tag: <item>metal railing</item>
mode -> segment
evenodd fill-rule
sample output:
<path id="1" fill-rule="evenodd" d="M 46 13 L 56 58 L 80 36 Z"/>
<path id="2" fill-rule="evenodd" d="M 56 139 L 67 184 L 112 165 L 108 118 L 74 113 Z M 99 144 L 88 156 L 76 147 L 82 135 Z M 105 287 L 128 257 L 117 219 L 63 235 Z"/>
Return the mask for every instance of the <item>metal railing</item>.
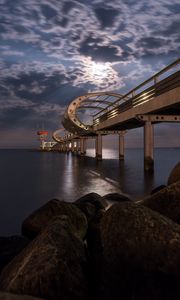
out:
<path id="1" fill-rule="evenodd" d="M 99 112 L 94 116 L 93 124 L 94 126 L 105 120 L 112 118 L 125 111 L 131 108 L 136 106 L 141 105 L 157 96 L 174 88 L 180 85 L 180 71 L 176 69 L 180 64 L 180 59 L 178 59 L 172 63 L 136 87 L 130 91 L 122 97 L 106 107 Z M 166 74 L 168 71 L 172 71 L 175 69 L 175 72 L 169 76 Z M 163 75 L 167 75 L 162 79 L 159 78 Z M 147 89 L 147 85 L 151 85 L 148 87 Z"/>

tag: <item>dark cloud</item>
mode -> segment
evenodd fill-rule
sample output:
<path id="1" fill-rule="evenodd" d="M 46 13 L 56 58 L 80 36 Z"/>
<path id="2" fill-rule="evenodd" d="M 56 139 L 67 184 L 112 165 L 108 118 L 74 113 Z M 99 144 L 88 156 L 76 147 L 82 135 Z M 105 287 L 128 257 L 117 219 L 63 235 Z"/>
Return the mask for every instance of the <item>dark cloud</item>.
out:
<path id="1" fill-rule="evenodd" d="M 171 12 L 174 14 L 179 14 L 180 10 L 180 4 L 179 3 L 173 4 L 169 3 L 171 4 L 167 4 L 166 6 L 170 11 Z"/>
<path id="2" fill-rule="evenodd" d="M 2 24 L 0 24 L 0 32 L 2 33 L 6 32 L 6 29 L 4 25 Z"/>
<path id="3" fill-rule="evenodd" d="M 113 26 L 113 24 L 116 18 L 119 13 L 117 10 L 104 8 L 102 7 L 100 7 L 95 9 L 95 13 L 101 24 L 101 26 L 102 28 L 109 27 Z"/>
<path id="4" fill-rule="evenodd" d="M 5 111 L 4 112 L 2 116 L 1 114 L 1 128 L 6 128 L 10 127 L 8 124 L 14 125 L 12 127 L 20 126 L 21 125 L 23 127 L 27 127 L 31 126 L 31 121 L 30 124 L 26 123 L 26 121 L 28 118 L 28 117 L 32 115 L 32 113 L 31 109 L 29 110 L 22 108 L 11 108 Z"/>
<path id="5" fill-rule="evenodd" d="M 137 3 L 133 0 L 123 0 L 123 3 L 127 4 L 129 6 L 136 6 Z"/>
<path id="6" fill-rule="evenodd" d="M 54 9 L 50 6 L 46 4 L 45 5 L 41 5 L 42 12 L 44 16 L 48 19 L 50 19 L 56 16 L 57 14 L 56 10 Z"/>
<path id="7" fill-rule="evenodd" d="M 23 26 L 21 25 L 15 25 L 14 28 L 14 30 L 20 33 L 20 34 L 23 33 L 25 33 L 23 34 L 29 33 L 29 30 Z"/>
<path id="8" fill-rule="evenodd" d="M 160 34 L 164 36 L 165 37 L 171 37 L 171 35 L 176 35 L 176 33 L 179 37 L 180 20 L 176 20 L 172 21 L 170 25 L 166 26 L 157 32 Z"/>
<path id="9" fill-rule="evenodd" d="M 67 1 L 63 3 L 63 7 L 62 10 L 64 14 L 68 14 L 71 9 L 75 7 L 76 7 L 76 3 L 75 3 L 72 1 Z"/>
<path id="10" fill-rule="evenodd" d="M 80 54 L 87 56 L 90 56 L 93 60 L 98 61 L 106 61 L 111 62 L 118 61 L 120 58 L 118 54 L 117 48 L 114 47 L 109 45 L 110 46 L 103 46 L 102 44 L 102 40 L 100 39 L 96 39 L 90 36 L 83 41 L 82 42 L 79 49 Z"/>
<path id="11" fill-rule="evenodd" d="M 155 49 L 153 48 L 157 49 L 157 48 L 165 46 L 167 42 L 166 40 L 158 37 L 157 38 L 155 37 L 148 37 L 146 38 L 142 38 L 142 39 L 138 41 L 137 45 L 140 47 L 144 47 L 143 48 L 148 50 L 149 49 Z"/>
<path id="12" fill-rule="evenodd" d="M 49 77 L 46 77 L 46 74 L 42 73 L 38 73 L 32 72 L 28 74 L 23 74 L 18 78 L 6 78 L 5 82 L 6 86 L 10 86 L 11 90 L 13 90 L 15 95 L 18 97 L 25 99 L 41 102 L 45 100 L 47 100 L 50 102 L 57 101 L 57 97 L 54 97 L 55 92 L 60 89 L 65 78 L 66 77 L 62 74 L 57 74 L 56 72 Z"/>
<path id="13" fill-rule="evenodd" d="M 68 23 L 69 21 L 67 17 L 63 17 L 61 20 L 55 19 L 54 21 L 55 25 L 59 26 L 63 28 L 68 26 Z"/>

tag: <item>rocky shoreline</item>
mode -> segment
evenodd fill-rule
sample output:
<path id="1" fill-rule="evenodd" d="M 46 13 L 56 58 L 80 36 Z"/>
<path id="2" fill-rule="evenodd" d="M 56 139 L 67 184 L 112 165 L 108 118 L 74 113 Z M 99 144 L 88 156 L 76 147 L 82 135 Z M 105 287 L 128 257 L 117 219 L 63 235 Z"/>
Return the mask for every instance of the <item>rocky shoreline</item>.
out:
<path id="1" fill-rule="evenodd" d="M 146 198 L 136 202 L 126 196 L 118 194 L 109 194 L 102 197 L 94 192 L 84 196 L 72 203 L 68 203 L 62 200 L 53 199 L 27 217 L 22 224 L 22 236 L 6 237 L 0 237 L 0 300 L 36 300 L 40 299 L 53 300 L 88 300 L 92 299 L 105 300 L 180 300 L 180 294 L 180 163 L 178 163 L 172 171 L 165 186 L 158 187 Z"/>

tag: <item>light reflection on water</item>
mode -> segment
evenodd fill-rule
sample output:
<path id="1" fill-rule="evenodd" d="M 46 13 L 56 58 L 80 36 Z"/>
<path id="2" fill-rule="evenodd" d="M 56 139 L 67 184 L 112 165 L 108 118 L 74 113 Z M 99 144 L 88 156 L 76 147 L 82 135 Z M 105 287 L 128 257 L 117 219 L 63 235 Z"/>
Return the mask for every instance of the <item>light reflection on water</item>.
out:
<path id="1" fill-rule="evenodd" d="M 154 174 L 144 174 L 143 167 L 143 149 L 126 149 L 125 156 L 125 161 L 118 161 L 118 151 L 106 148 L 103 152 L 104 159 L 98 163 L 94 158 L 96 151 L 89 149 L 86 157 L 80 157 L 76 155 L 61 153 L 50 153 L 32 152 L 24 150 L 0 150 L 0 189 L 1 193 L 0 208 L 0 235 L 7 234 L 13 234 L 19 232 L 22 220 L 32 211 L 54 197 L 60 199 L 67 201 L 73 201 L 87 193 L 94 192 L 104 195 L 113 192 L 122 192 L 128 194 L 134 199 L 138 199 L 146 195 L 155 187 L 161 184 L 166 184 L 169 172 L 180 159 L 179 149 L 155 149 L 155 170 Z"/>

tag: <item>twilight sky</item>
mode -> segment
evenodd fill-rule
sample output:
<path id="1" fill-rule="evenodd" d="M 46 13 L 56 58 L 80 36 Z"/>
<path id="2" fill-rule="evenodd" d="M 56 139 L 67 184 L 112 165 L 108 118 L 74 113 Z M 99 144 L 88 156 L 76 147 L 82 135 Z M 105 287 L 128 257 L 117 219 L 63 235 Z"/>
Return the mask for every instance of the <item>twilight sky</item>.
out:
<path id="1" fill-rule="evenodd" d="M 36 130 L 43 125 L 50 132 L 60 127 L 60 121 L 65 109 L 66 105 L 76 97 L 91 91 L 112 91 L 124 93 L 149 77 L 178 58 L 180 43 L 180 5 L 179 0 L 114 0 L 110 1 L 94 0 L 0 0 L 0 143 L 0 147 L 21 147 L 32 146 L 36 144 Z M 162 124 L 157 126 L 155 133 L 155 140 L 158 146 L 164 146 L 168 140 L 171 146 L 180 146 L 180 139 L 177 135 L 180 131 L 180 124 Z M 127 146 L 138 145 L 142 134 L 141 129 L 130 131 L 127 137 Z M 97 72 L 97 65 L 104 71 Z"/>

